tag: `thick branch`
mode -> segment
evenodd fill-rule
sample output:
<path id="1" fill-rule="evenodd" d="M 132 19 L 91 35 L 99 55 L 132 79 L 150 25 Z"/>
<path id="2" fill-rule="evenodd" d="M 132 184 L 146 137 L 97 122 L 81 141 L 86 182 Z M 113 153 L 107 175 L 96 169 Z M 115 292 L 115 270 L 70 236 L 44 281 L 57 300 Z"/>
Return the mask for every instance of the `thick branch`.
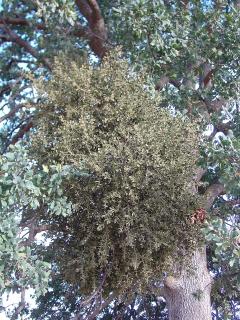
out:
<path id="1" fill-rule="evenodd" d="M 12 30 L 5 25 L 4 29 L 8 35 L 10 39 L 10 41 L 14 42 L 23 48 L 34 57 L 37 59 L 42 61 L 45 66 L 51 70 L 51 66 L 47 58 L 41 58 L 37 50 L 31 46 L 28 42 L 19 37 L 17 33 Z"/>
<path id="2" fill-rule="evenodd" d="M 19 110 L 25 106 L 26 105 L 21 104 L 16 106 L 10 111 L 10 112 L 6 114 L 1 117 L 0 118 L 0 123 L 3 122 L 3 121 L 8 119 L 14 116 L 18 110 Z"/>
<path id="3" fill-rule="evenodd" d="M 201 65 L 201 75 L 199 79 L 199 83 L 200 87 L 204 88 L 208 88 L 212 87 L 212 77 L 215 70 L 209 63 L 206 62 Z"/>
<path id="4" fill-rule="evenodd" d="M 82 14 L 87 20 L 87 21 L 91 20 L 91 17 L 92 11 L 89 5 L 87 0 L 76 0 L 75 2 L 78 8 Z"/>
<path id="5" fill-rule="evenodd" d="M 194 175 L 194 180 L 196 183 L 200 182 L 200 181 L 203 176 L 207 171 L 208 170 L 201 167 L 199 167 L 195 170 Z"/>
<path id="6" fill-rule="evenodd" d="M 180 285 L 176 278 L 172 276 L 167 276 L 167 277 L 164 282 L 165 289 L 166 288 L 167 288 L 171 290 L 175 290 L 179 288 Z"/>
<path id="7" fill-rule="evenodd" d="M 169 79 L 170 81 L 169 77 L 168 77 L 164 75 L 164 76 L 161 77 L 157 83 L 155 87 L 155 89 L 159 91 L 163 89 L 164 86 L 168 83 L 169 83 Z"/>
<path id="8" fill-rule="evenodd" d="M 96 20 L 95 21 L 97 20 L 101 20 L 102 18 L 102 17 L 101 13 L 100 8 L 96 0 L 88 0 L 89 7 L 91 8 L 92 12 L 92 19 Z"/>
<path id="9" fill-rule="evenodd" d="M 104 56 L 107 50 L 106 41 L 107 43 L 107 29 L 103 18 L 101 14 L 100 8 L 96 0 L 76 0 L 76 4 L 81 12 L 88 22 L 88 28 L 85 29 L 81 28 L 79 35 L 83 35 L 89 39 L 89 43 L 90 47 L 97 56 L 101 58 Z"/>
<path id="10" fill-rule="evenodd" d="M 226 135 L 227 135 L 229 131 L 233 126 L 234 125 L 230 122 L 226 122 L 228 123 L 219 123 L 215 125 L 213 131 L 209 137 L 209 140 L 213 139 L 218 132 L 221 132 L 225 134 Z"/>
<path id="11" fill-rule="evenodd" d="M 211 208 L 215 200 L 219 195 L 223 194 L 225 189 L 224 188 L 223 184 L 219 183 L 216 183 L 209 186 L 205 193 L 205 209 L 208 210 Z"/>
<path id="12" fill-rule="evenodd" d="M 160 91 L 165 85 L 169 83 L 176 87 L 178 89 L 180 89 L 181 83 L 178 81 L 174 79 L 169 78 L 169 77 L 164 75 L 164 76 L 161 77 L 157 83 L 155 87 L 156 90 Z"/>
<path id="13" fill-rule="evenodd" d="M 1 97 L 6 93 L 10 92 L 12 88 L 12 85 L 10 84 L 8 84 L 4 86 L 0 89 L 0 97 Z"/>
<path id="14" fill-rule="evenodd" d="M 16 17 L 18 18 L 6 17 L 0 17 L 0 24 L 4 24 L 3 25 L 7 24 L 17 26 L 28 26 L 32 27 L 33 26 L 38 30 L 42 30 L 46 29 L 46 27 L 45 25 L 41 23 L 33 24 L 26 19 L 24 18 Z"/>
<path id="15" fill-rule="evenodd" d="M 25 308 L 26 304 L 25 289 L 26 288 L 21 288 L 21 299 L 19 304 L 17 308 L 16 308 L 14 313 L 12 317 L 10 318 L 13 320 L 18 318 L 18 316 L 22 311 Z"/>
<path id="16" fill-rule="evenodd" d="M 219 112 L 222 108 L 225 104 L 226 106 L 227 101 L 223 98 L 219 98 L 219 99 L 213 101 L 209 101 L 205 99 L 204 98 L 205 105 L 206 103 L 207 108 L 210 113 L 215 112 Z"/>
<path id="17" fill-rule="evenodd" d="M 28 131 L 29 133 L 29 130 L 33 127 L 33 123 L 34 122 L 30 121 L 29 122 L 21 127 L 17 133 L 12 139 L 10 143 L 11 144 L 16 144 Z"/>

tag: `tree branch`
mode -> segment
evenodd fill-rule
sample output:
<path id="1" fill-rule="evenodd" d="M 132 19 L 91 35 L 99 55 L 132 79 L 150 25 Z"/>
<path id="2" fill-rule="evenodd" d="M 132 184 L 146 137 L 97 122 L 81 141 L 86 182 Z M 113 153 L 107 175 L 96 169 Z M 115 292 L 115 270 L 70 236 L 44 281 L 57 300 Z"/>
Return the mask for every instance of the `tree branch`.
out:
<path id="1" fill-rule="evenodd" d="M 89 5 L 87 0 L 76 0 L 75 2 L 78 8 L 82 14 L 87 20 L 88 21 L 92 20 L 91 19 L 92 10 L 91 9 Z"/>
<path id="2" fill-rule="evenodd" d="M 94 309 L 92 313 L 87 316 L 87 319 L 90 320 L 95 320 L 96 318 L 102 310 L 106 308 L 115 298 L 115 295 L 113 293 L 109 295 L 109 296 L 105 301 L 100 303 L 97 307 L 97 308 Z M 72 318 L 72 320 L 81 320 L 82 318 L 82 317 L 79 313 Z"/>
<path id="3" fill-rule="evenodd" d="M 96 0 L 76 0 L 75 2 L 80 11 L 86 19 L 88 23 L 89 28 L 84 28 L 86 29 L 81 28 L 79 34 L 81 34 L 88 38 L 90 47 L 97 56 L 101 58 L 104 56 L 107 50 L 107 29 L 98 4 Z"/>
<path id="4" fill-rule="evenodd" d="M 169 83 L 169 79 L 170 81 L 169 77 L 168 77 L 164 75 L 163 75 L 156 84 L 155 87 L 155 89 L 159 91 L 163 89 L 164 86 L 168 83 Z"/>
<path id="5" fill-rule="evenodd" d="M 18 85 L 22 80 L 23 79 L 21 75 L 19 78 L 18 78 L 13 82 L 7 84 L 0 89 L 0 98 L 6 93 L 10 93 L 12 89 L 16 87 L 16 85 Z"/>
<path id="6" fill-rule="evenodd" d="M 215 70 L 209 63 L 206 62 L 201 65 L 201 75 L 199 79 L 199 84 L 201 88 L 208 88 L 212 87 L 212 77 Z"/>
<path id="7" fill-rule="evenodd" d="M 219 123 L 215 125 L 212 133 L 210 134 L 209 139 L 209 140 L 213 139 L 218 132 L 221 132 L 225 134 L 226 135 L 227 135 L 229 130 L 233 127 L 233 124 L 230 122 L 226 122 L 228 123 Z"/>
<path id="8" fill-rule="evenodd" d="M 18 318 L 18 316 L 25 307 L 26 305 L 25 288 L 21 288 L 21 298 L 20 302 L 18 306 L 15 310 L 14 314 L 12 315 L 11 319 L 14 320 Z"/>
<path id="9" fill-rule="evenodd" d="M 102 17 L 101 13 L 100 8 L 96 0 L 88 0 L 89 7 L 91 8 L 92 12 L 92 19 L 96 20 L 95 21 L 97 20 L 101 20 L 102 18 Z"/>
<path id="10" fill-rule="evenodd" d="M 205 197 L 205 209 L 208 210 L 211 208 L 216 198 L 220 195 L 224 193 L 225 189 L 224 190 L 224 185 L 220 183 L 216 183 L 211 185 L 210 185 L 206 191 L 204 195 Z"/>
<path id="11" fill-rule="evenodd" d="M 165 85 L 169 83 L 176 87 L 178 89 L 180 89 L 181 85 L 181 84 L 178 80 L 172 79 L 167 76 L 165 76 L 165 75 L 161 77 L 157 83 L 155 87 L 156 90 L 160 91 Z"/>
<path id="12" fill-rule="evenodd" d="M 0 38 L 4 44 L 4 42 L 9 42 L 12 40 L 4 34 L 0 34 Z"/>
<path id="13" fill-rule="evenodd" d="M 10 92 L 12 88 L 12 85 L 10 84 L 8 84 L 4 86 L 0 89 L 0 97 L 1 97 L 6 93 Z"/>
<path id="14" fill-rule="evenodd" d="M 33 122 L 31 120 L 26 124 L 22 125 L 16 135 L 14 136 L 9 144 L 16 144 L 33 126 Z"/>
<path id="15" fill-rule="evenodd" d="M 227 102 L 224 98 L 220 98 L 218 99 L 213 101 L 209 101 L 206 99 L 204 99 L 205 105 L 206 103 L 207 108 L 210 113 L 213 112 L 217 112 L 221 110 L 222 108 Z"/>
<path id="16" fill-rule="evenodd" d="M 42 30 L 46 29 L 46 26 L 42 23 L 33 24 L 26 19 L 24 18 L 19 17 L 15 18 L 9 17 L 0 17 L 0 24 L 4 24 L 3 25 L 7 24 L 17 26 L 28 26 L 32 27 L 33 26 L 38 30 Z"/>
<path id="17" fill-rule="evenodd" d="M 200 182 L 200 181 L 203 176 L 207 171 L 206 167 L 205 169 L 201 167 L 199 167 L 195 170 L 194 174 L 194 178 L 193 178 L 196 183 Z"/>
<path id="18" fill-rule="evenodd" d="M 164 287 L 169 289 L 174 290 L 178 289 L 180 285 L 179 284 L 179 283 L 175 277 L 171 276 L 167 276 L 164 282 Z M 164 295 L 164 291 L 163 289 L 163 293 Z M 166 295 L 166 292 L 165 293 Z"/>
<path id="19" fill-rule="evenodd" d="M 20 104 L 20 105 L 15 106 L 10 112 L 6 114 L 1 117 L 0 118 L 0 123 L 3 122 L 3 121 L 8 119 L 14 116 L 18 110 L 19 110 L 25 106 L 24 104 Z"/>
<path id="20" fill-rule="evenodd" d="M 88 317 L 88 320 L 95 320 L 96 318 L 102 310 L 106 308 L 114 298 L 113 294 L 112 296 L 111 294 L 110 297 L 104 301 L 104 302 L 99 305 L 101 306 L 97 306 L 99 307 L 93 311 Z"/>
<path id="21" fill-rule="evenodd" d="M 38 60 L 42 61 L 45 66 L 49 69 L 51 70 L 51 66 L 47 58 L 44 58 L 40 57 L 40 56 L 36 49 L 31 46 L 28 42 L 19 37 L 17 33 L 12 30 L 7 26 L 5 24 L 4 29 L 6 33 L 7 33 L 9 37 L 11 42 L 14 42 L 23 48 L 34 57 Z"/>

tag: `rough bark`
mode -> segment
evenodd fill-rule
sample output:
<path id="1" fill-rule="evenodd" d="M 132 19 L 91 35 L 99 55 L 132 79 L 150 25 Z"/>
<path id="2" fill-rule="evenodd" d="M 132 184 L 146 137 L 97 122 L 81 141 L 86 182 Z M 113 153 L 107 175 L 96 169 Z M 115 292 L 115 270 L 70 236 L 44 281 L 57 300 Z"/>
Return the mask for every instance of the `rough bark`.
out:
<path id="1" fill-rule="evenodd" d="M 165 296 L 169 313 L 169 320 L 211 320 L 211 300 L 210 302 L 211 285 L 212 279 L 207 269 L 205 247 L 195 251 L 189 260 L 186 266 L 181 269 L 179 277 L 174 278 L 170 277 L 167 278 L 165 284 Z"/>
<path id="2" fill-rule="evenodd" d="M 95 54 L 100 58 L 103 58 L 107 51 L 107 29 L 97 0 L 75 0 L 75 2 L 80 11 L 86 19 L 88 23 L 89 28 L 85 32 L 84 36 L 88 38 L 90 47 Z M 81 37 L 81 32 L 80 35 Z"/>
<path id="3" fill-rule="evenodd" d="M 176 273 L 174 277 L 170 276 L 166 278 L 163 293 L 168 307 L 169 315 L 169 320 L 211 320 L 211 296 L 212 278 L 207 268 L 206 248 L 204 246 L 197 249 L 188 257 L 187 262 L 181 266 L 176 266 Z M 204 210 L 209 210 L 218 196 L 224 193 L 224 186 L 219 183 L 214 183 L 208 187 L 205 193 L 205 201 Z M 195 181 L 199 181 L 204 173 L 204 170 L 199 169 L 194 179 Z M 192 191 L 196 193 L 196 190 Z"/>

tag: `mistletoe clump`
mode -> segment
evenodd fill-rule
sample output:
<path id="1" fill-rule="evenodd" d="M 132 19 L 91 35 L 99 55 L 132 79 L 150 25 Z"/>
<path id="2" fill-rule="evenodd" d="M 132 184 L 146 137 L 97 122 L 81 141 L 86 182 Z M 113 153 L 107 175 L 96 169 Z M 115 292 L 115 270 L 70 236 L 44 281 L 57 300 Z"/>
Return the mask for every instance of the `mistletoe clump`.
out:
<path id="1" fill-rule="evenodd" d="M 110 55 L 105 58 L 101 66 L 95 67 L 85 63 L 69 62 L 68 66 L 59 60 L 55 66 L 52 79 L 45 84 L 39 84 L 43 93 L 43 101 L 39 108 L 39 130 L 34 143 L 35 153 L 41 161 L 59 162 L 73 166 L 77 173 L 72 180 L 65 183 L 65 192 L 71 202 L 75 204 L 75 211 L 66 218 L 50 217 L 57 223 L 53 243 L 61 271 L 67 281 L 81 286 L 81 292 L 89 293 L 100 287 L 106 291 L 116 290 L 120 293 L 134 285 L 137 290 L 161 275 L 176 257 L 183 258 L 185 250 L 192 246 L 196 237 L 196 225 L 191 223 L 191 215 L 197 206 L 191 183 L 198 153 L 197 148 L 198 140 L 195 126 L 188 121 L 159 108 L 159 99 L 150 95 L 144 84 L 144 76 L 137 76 L 130 71 L 127 63 Z"/>

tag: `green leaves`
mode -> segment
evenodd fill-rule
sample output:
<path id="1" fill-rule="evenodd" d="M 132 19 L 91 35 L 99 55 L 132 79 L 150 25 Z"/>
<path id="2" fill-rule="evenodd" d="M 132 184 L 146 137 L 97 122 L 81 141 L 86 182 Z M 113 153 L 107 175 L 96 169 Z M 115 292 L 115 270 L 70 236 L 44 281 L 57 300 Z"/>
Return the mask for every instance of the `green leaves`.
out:
<path id="1" fill-rule="evenodd" d="M 44 17 L 45 20 L 46 18 L 47 23 L 52 24 L 52 19 L 56 18 L 56 14 L 59 19 L 60 19 L 60 23 L 64 23 L 68 22 L 70 25 L 74 25 L 76 20 L 76 12 L 74 6 L 74 1 L 58 0 L 51 0 L 46 3 L 40 2 L 42 1 L 37 1 L 37 11 L 36 15 L 39 17 Z"/>
<path id="2" fill-rule="evenodd" d="M 240 266 L 240 253 L 239 248 L 240 230 L 238 225 L 237 227 L 237 217 L 227 220 L 226 218 L 225 220 L 216 217 L 216 218 L 210 220 L 204 227 L 203 232 L 208 243 L 211 243 L 214 251 L 214 257 L 213 262 L 217 262 L 221 261 L 228 264 L 231 269 L 235 269 L 237 270 Z"/>
<path id="3" fill-rule="evenodd" d="M 220 182 L 224 184 L 226 188 L 226 191 L 234 195 L 238 196 L 240 191 L 240 168 L 239 164 L 240 160 L 240 143 L 239 138 L 232 137 L 223 135 L 221 135 L 212 142 L 209 142 L 205 147 L 205 151 L 207 154 L 207 165 L 214 171 L 218 173 Z"/>
<path id="4" fill-rule="evenodd" d="M 139 283 L 139 287 L 144 288 L 149 281 L 169 267 L 170 261 L 178 257 L 178 250 L 191 249 L 199 236 L 198 227 L 191 224 L 191 215 L 199 203 L 191 193 L 192 178 L 198 153 L 198 139 L 196 126 L 180 116 L 172 116 L 169 112 L 159 109 L 159 95 L 152 96 L 146 88 L 143 75 L 135 75 L 118 52 L 108 55 L 98 67 L 71 61 L 67 64 L 59 59 L 55 66 L 52 79 L 46 83 L 42 82 L 35 84 L 43 98 L 39 107 L 38 132 L 33 136 L 32 153 L 40 163 L 48 163 L 48 167 L 43 167 L 45 172 L 57 160 L 63 167 L 72 166 L 75 171 L 73 179 L 64 182 L 65 194 L 75 206 L 74 214 L 62 219 L 61 202 L 52 201 L 48 204 L 55 214 L 49 219 L 59 233 L 52 245 L 57 253 L 57 259 L 65 279 L 70 283 L 80 285 L 83 293 L 91 293 L 99 284 L 102 272 L 106 272 L 105 292 L 115 290 L 120 294 L 135 283 Z M 51 176 L 50 183 L 62 178 L 56 173 Z"/>
<path id="5" fill-rule="evenodd" d="M 167 6 L 166 2 L 156 1 L 145 1 L 143 5 L 140 1 L 123 1 L 119 0 L 114 2 L 114 10 L 113 14 L 106 13 L 114 40 L 122 45 L 128 58 L 137 70 L 145 69 L 154 85 L 164 76 L 169 76 L 169 80 L 162 91 L 162 105 L 177 109 L 182 112 L 190 107 L 194 115 L 201 119 L 204 107 L 203 100 L 210 101 L 220 97 L 238 99 L 239 69 L 237 64 L 239 53 L 238 47 L 239 29 L 239 14 L 234 8 L 234 2 L 228 12 L 202 1 L 190 1 L 187 10 L 181 1 L 174 1 Z M 204 63 L 208 63 L 213 67 L 212 86 L 201 85 Z"/>
<path id="6" fill-rule="evenodd" d="M 70 167 L 65 168 L 58 165 L 53 165 L 46 169 L 46 166 L 42 169 L 36 162 L 30 158 L 26 149 L 19 144 L 10 147 L 10 151 L 1 156 L 0 161 L 0 187 L 1 191 L 0 198 L 0 216 L 1 220 L 0 229 L 0 279 L 1 285 L 0 289 L 1 293 L 6 290 L 16 290 L 20 287 L 35 287 L 37 295 L 43 293 L 46 288 L 49 274 L 49 264 L 41 260 L 41 256 L 34 255 L 33 243 L 34 238 L 27 244 L 30 227 L 32 219 L 37 220 L 41 227 L 41 216 L 45 210 L 49 217 L 55 214 L 65 216 L 72 214 L 72 205 L 68 201 L 66 196 L 62 196 L 63 192 L 62 187 L 63 178 L 72 175 Z"/>

